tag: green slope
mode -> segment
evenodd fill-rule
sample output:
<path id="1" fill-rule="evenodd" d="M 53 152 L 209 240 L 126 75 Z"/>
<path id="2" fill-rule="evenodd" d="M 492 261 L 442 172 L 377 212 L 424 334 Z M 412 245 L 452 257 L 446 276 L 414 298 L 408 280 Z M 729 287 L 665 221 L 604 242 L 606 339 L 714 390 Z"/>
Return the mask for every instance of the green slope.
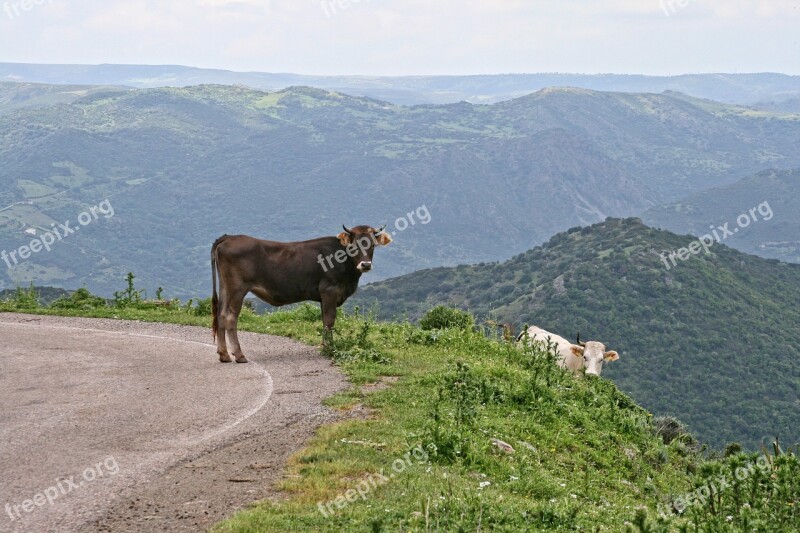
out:
<path id="1" fill-rule="evenodd" d="M 687 246 L 693 239 L 646 227 L 636 219 L 608 219 L 605 223 L 556 235 L 548 243 L 505 262 L 427 270 L 363 287 L 354 302 L 367 307 L 378 306 L 381 316 L 417 316 L 433 304 L 445 303 L 469 309 L 481 316 L 517 324 L 534 324 L 572 339 L 579 330 L 584 339 L 598 339 L 620 352 L 621 359 L 604 370 L 604 374 L 651 411 L 678 415 L 702 440 L 718 445 L 737 440 L 753 448 L 775 434 L 787 442 L 800 441 L 800 368 L 797 364 L 800 348 L 800 266 L 749 256 L 720 244 L 667 270 L 659 254 Z"/>
<path id="2" fill-rule="evenodd" d="M 86 283 L 89 288 L 109 296 L 117 281 L 132 269 L 147 287 L 167 286 L 186 298 L 208 289 L 208 248 L 222 233 L 248 233 L 281 241 L 338 233 L 341 224 L 390 224 L 423 205 L 429 209 L 432 222 L 395 235 L 395 244 L 380 252 L 373 276 L 391 276 L 426 267 L 510 257 L 571 226 L 595 222 L 609 216 L 629 216 L 657 204 L 730 182 L 767 167 L 800 167 L 800 122 L 796 116 L 741 113 L 739 108 L 671 95 L 601 93 L 578 89 L 551 89 L 491 106 L 466 104 L 406 107 L 309 88 L 292 88 L 271 94 L 241 87 L 201 86 L 191 88 L 138 90 L 90 95 L 68 104 L 22 109 L 0 116 L 0 250 L 14 250 L 31 242 L 30 231 L 44 232 L 54 223 L 74 219 L 84 210 L 108 198 L 116 210 L 113 218 L 88 225 L 46 253 L 38 253 L 13 269 L 0 268 L 0 288 L 31 282 L 74 289 Z"/>

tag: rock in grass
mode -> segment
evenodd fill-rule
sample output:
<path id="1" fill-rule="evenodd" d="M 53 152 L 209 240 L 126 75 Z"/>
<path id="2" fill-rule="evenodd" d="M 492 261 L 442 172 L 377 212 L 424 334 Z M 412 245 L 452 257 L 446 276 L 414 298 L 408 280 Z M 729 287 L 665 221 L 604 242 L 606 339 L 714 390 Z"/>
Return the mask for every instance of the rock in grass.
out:
<path id="1" fill-rule="evenodd" d="M 509 444 L 499 439 L 493 438 L 491 441 L 492 445 L 496 447 L 500 450 L 506 453 L 511 454 L 515 452 L 514 448 Z"/>

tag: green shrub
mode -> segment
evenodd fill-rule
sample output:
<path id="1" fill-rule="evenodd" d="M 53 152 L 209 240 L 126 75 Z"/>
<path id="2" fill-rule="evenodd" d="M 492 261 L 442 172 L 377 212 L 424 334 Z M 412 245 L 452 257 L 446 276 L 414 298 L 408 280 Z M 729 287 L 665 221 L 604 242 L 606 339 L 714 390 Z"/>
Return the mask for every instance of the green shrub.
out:
<path id="1" fill-rule="evenodd" d="M 464 311 L 440 305 L 431 309 L 420 319 L 419 324 L 423 330 L 430 330 L 451 328 L 462 329 L 472 329 L 476 323 L 473 315 Z"/>
<path id="2" fill-rule="evenodd" d="M 337 328 L 337 334 L 333 336 L 332 344 L 323 349 L 337 364 L 363 362 L 385 364 L 390 363 L 390 357 L 376 348 L 373 342 L 369 339 L 369 335 L 375 325 L 370 316 L 361 317 L 356 308 L 354 316 L 350 317 L 343 313 L 340 319 L 340 325 L 347 321 L 355 324 L 356 328 L 348 328 L 344 331 Z"/>
<path id="3" fill-rule="evenodd" d="M 668 445 L 678 438 L 686 444 L 695 444 L 696 441 L 689 431 L 685 424 L 673 416 L 660 416 L 654 418 L 652 422 L 652 427 L 655 434 L 661 437 L 665 445 Z"/>
<path id="4" fill-rule="evenodd" d="M 197 316 L 210 316 L 212 313 L 212 307 L 211 298 L 201 299 L 197 301 L 197 305 L 192 308 L 192 312 Z"/>
<path id="5" fill-rule="evenodd" d="M 91 294 L 89 290 L 84 287 L 77 290 L 68 297 L 61 298 L 53 302 L 49 307 L 56 309 L 93 309 L 106 307 L 107 302 L 104 298 Z"/>
<path id="6" fill-rule="evenodd" d="M 289 323 L 297 321 L 308 322 L 317 322 L 321 321 L 321 306 L 310 303 L 303 303 L 293 308 L 283 309 L 274 311 L 269 313 L 269 321 L 275 323 Z"/>
<path id="7" fill-rule="evenodd" d="M 8 299 L 6 302 L 11 305 L 12 308 L 16 310 L 30 310 L 37 309 L 40 305 L 38 295 L 32 283 L 29 288 L 17 287 L 13 297 Z"/>

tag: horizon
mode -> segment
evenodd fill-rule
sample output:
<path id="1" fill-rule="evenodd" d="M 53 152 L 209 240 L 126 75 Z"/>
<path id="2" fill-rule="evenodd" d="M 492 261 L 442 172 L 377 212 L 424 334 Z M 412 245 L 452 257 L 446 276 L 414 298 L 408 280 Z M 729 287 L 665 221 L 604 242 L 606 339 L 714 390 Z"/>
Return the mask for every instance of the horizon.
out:
<path id="1" fill-rule="evenodd" d="M 800 77 L 800 73 L 796 74 L 776 71 L 750 71 L 746 72 L 714 71 L 682 72 L 671 74 L 648 74 L 636 72 L 594 72 L 548 71 L 491 72 L 481 73 L 472 72 L 439 74 L 424 74 L 414 73 L 398 75 L 364 74 L 355 74 L 346 72 L 327 74 L 292 71 L 274 71 L 242 70 L 220 67 L 211 67 L 186 64 L 164 63 L 59 63 L 8 61 L 0 61 L 0 64 L 29 65 L 46 67 L 50 66 L 55 67 L 96 67 L 113 66 L 117 67 L 182 68 L 228 72 L 240 74 L 256 74 L 289 75 L 315 77 L 389 78 L 464 77 L 519 76 L 555 75 L 560 76 L 625 76 L 655 78 L 668 78 L 688 76 L 724 75 L 731 76 L 776 75 L 791 77 Z M 0 78 L 0 81 L 15 81 L 10 79 Z"/>
<path id="2" fill-rule="evenodd" d="M 607 0 L 601 3 L 584 0 L 529 3 L 517 1 L 491 2 L 486 0 L 467 3 L 445 0 L 433 4 L 417 0 L 315 0 L 300 2 L 284 0 L 178 0 L 166 4 L 152 0 L 88 0 L 75 5 L 62 0 L 0 0 L 0 62 L 90 65 L 195 65 L 199 68 L 251 72 L 288 73 L 317 76 L 455 76 L 506 73 L 618 73 L 622 75 L 669 76 L 705 73 L 745 73 L 772 72 L 800 76 L 800 66 L 797 62 L 800 9 L 794 0 L 774 0 L 768 4 L 746 0 L 650 0 Z"/>

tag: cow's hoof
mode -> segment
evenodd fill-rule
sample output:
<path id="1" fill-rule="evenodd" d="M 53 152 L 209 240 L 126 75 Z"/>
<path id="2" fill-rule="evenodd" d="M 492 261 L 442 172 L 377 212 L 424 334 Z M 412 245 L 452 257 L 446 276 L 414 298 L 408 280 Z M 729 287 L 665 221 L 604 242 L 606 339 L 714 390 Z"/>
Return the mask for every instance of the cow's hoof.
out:
<path id="1" fill-rule="evenodd" d="M 237 357 L 236 360 L 237 363 L 246 363 L 249 361 L 243 356 L 239 357 Z"/>
<path id="2" fill-rule="evenodd" d="M 225 354 L 220 354 L 219 359 L 220 362 L 223 363 L 229 363 L 233 361 L 227 353 Z"/>

